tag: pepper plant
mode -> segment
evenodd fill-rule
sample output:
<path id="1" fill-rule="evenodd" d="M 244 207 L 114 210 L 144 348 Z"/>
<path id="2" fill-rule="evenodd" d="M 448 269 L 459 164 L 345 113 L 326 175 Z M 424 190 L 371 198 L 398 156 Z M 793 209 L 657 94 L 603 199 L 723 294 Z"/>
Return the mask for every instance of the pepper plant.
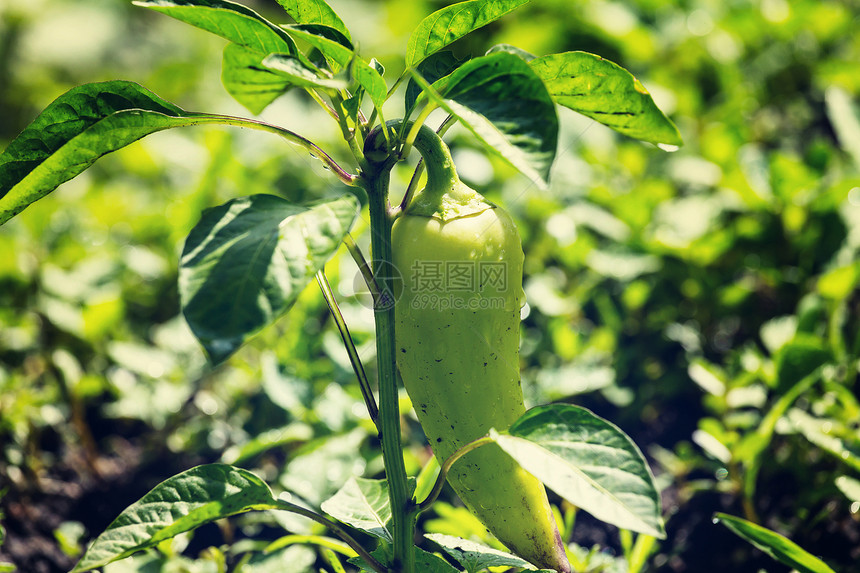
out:
<path id="1" fill-rule="evenodd" d="M 410 314 L 409 333 L 396 333 L 408 321 L 394 312 L 405 272 L 393 264 L 434 254 L 420 249 L 405 252 L 407 242 L 421 240 L 404 222 L 392 243 L 392 226 L 410 217 L 449 219 L 440 209 L 453 209 L 450 219 L 477 217 L 497 208 L 472 191 L 459 206 L 444 202 L 461 193 L 453 161 L 441 137 L 458 121 L 488 153 L 515 167 L 538 188 L 546 188 L 556 153 L 559 124 L 557 106 L 571 108 L 625 135 L 671 149 L 681 144 L 679 133 L 638 80 L 620 66 L 585 51 L 536 56 L 509 45 L 493 46 L 482 56 L 460 59 L 446 46 L 525 4 L 527 0 L 469 0 L 444 7 L 421 21 L 406 45 L 404 72 L 390 82 L 381 63 L 358 54 L 346 24 L 324 0 L 277 0 L 294 24 L 273 23 L 245 6 L 226 0 L 141 0 L 133 2 L 225 38 L 222 78 L 225 89 L 255 116 L 289 90 L 305 91 L 338 126 L 354 163 L 344 167 L 308 137 L 257 119 L 186 111 L 133 82 L 120 80 L 80 85 L 57 98 L 0 154 L 0 225 L 104 156 L 149 134 L 170 128 L 214 124 L 266 131 L 308 151 L 342 183 L 342 192 L 312 205 L 298 205 L 272 194 L 239 197 L 205 211 L 185 242 L 180 261 L 179 290 L 183 315 L 214 366 L 225 361 L 250 338 L 285 314 L 307 284 L 316 279 L 339 327 L 372 420 L 381 438 L 385 468 L 385 480 L 354 479 L 318 509 L 292 501 L 288 491 L 276 497 L 262 479 L 247 470 L 222 463 L 198 466 L 167 479 L 119 515 L 93 543 L 74 569 L 75 573 L 100 567 L 210 522 L 247 511 L 288 511 L 323 524 L 346 543 L 351 565 L 363 571 L 411 573 L 462 570 L 477 571 L 493 566 L 531 567 L 527 561 L 569 572 L 562 543 L 560 556 L 547 562 L 509 536 L 499 535 L 520 557 L 454 539 L 434 536 L 452 562 L 414 546 L 417 515 L 430 507 L 449 474 L 470 507 L 504 504 L 521 490 L 513 475 L 546 483 L 557 495 L 602 520 L 638 535 L 629 555 L 629 570 L 639 571 L 655 539 L 664 536 L 659 493 L 647 463 L 636 445 L 616 425 L 570 403 L 539 406 L 523 413 L 517 359 L 522 254 L 513 222 L 504 214 L 507 239 L 495 246 L 493 233 L 472 233 L 473 252 L 488 251 L 509 270 L 504 320 L 485 324 L 508 328 L 487 351 L 501 366 L 481 374 L 467 360 L 483 350 L 466 347 L 469 317 L 453 318 L 450 345 L 458 345 L 447 380 L 457 387 L 478 385 L 473 394 L 487 399 L 471 405 L 474 418 L 491 426 L 451 420 L 450 429 L 425 428 L 434 441 L 455 443 L 435 450 L 440 458 L 436 485 L 418 500 L 402 454 L 398 389 L 400 375 L 413 377 L 423 366 L 419 346 L 433 337 L 444 352 L 447 339 L 428 331 L 444 321 L 428 309 Z M 373 294 L 377 352 L 376 385 L 369 381 L 324 273 L 325 264 L 344 242 Z M 405 385 L 433 411 L 421 420 L 448 420 L 442 384 L 411 379 Z M 415 147 L 423 158 L 400 202 L 390 200 L 390 173 Z M 370 216 L 371 253 L 363 254 L 348 232 L 364 208 Z M 547 506 L 518 514 L 522 520 L 547 519 L 547 527 L 518 522 L 512 530 L 552 532 L 556 527 Z M 491 508 L 478 514 L 492 532 L 512 529 L 498 522 L 507 518 Z M 500 392 L 511 395 L 513 413 L 494 417 Z M 415 193 L 425 165 L 428 172 L 427 194 Z M 444 119 L 431 129 L 431 113 L 440 110 Z M 482 435 L 465 435 L 460 427 L 479 428 Z M 481 491 L 482 477 L 499 475 Z M 540 543 L 554 548 L 555 538 Z"/>

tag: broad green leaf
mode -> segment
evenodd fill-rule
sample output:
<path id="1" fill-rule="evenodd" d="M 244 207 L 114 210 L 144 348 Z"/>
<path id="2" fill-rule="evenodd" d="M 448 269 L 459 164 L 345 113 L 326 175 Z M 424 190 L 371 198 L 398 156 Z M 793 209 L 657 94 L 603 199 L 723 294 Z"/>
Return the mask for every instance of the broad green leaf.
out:
<path id="1" fill-rule="evenodd" d="M 453 72 L 457 68 L 469 59 L 458 59 L 450 50 L 443 50 L 432 55 L 421 62 L 416 69 L 417 73 L 421 75 L 427 82 L 431 84 Z M 416 83 L 414 79 L 410 78 L 405 93 L 405 118 L 410 115 L 418 98 L 422 91 L 420 86 Z"/>
<path id="2" fill-rule="evenodd" d="M 284 53 L 297 54 L 298 51 L 293 40 L 282 30 L 252 10 L 240 4 L 225 0 L 134 0 L 133 4 L 158 11 L 174 18 L 222 37 L 232 42 L 264 55 L 271 53 Z"/>
<path id="3" fill-rule="evenodd" d="M 557 103 L 593 119 L 625 135 L 657 144 L 682 145 L 682 140 L 676 127 L 655 104 L 651 96 L 641 83 L 625 69 L 612 62 L 590 53 L 575 51 L 538 57 L 530 62 L 531 67 L 544 82 L 549 92 Z"/>
<path id="4" fill-rule="evenodd" d="M 407 68 L 416 66 L 425 58 L 465 35 L 503 16 L 529 1 L 530 0 L 470 0 L 451 5 L 441 9 L 426 17 L 412 33 L 407 44 L 406 63 Z"/>
<path id="5" fill-rule="evenodd" d="M 353 66 L 352 72 L 356 80 L 366 91 L 377 108 L 381 108 L 387 97 L 387 86 L 377 70 L 355 54 L 352 49 L 337 41 L 331 33 L 334 29 L 319 25 L 293 25 L 281 27 L 289 34 L 305 41 L 318 50 L 331 62 L 335 63 L 341 69 Z"/>
<path id="6" fill-rule="evenodd" d="M 826 563 L 809 553 L 787 538 L 777 533 L 741 518 L 722 513 L 718 513 L 713 517 L 730 530 L 776 560 L 788 566 L 801 573 L 836 573 Z"/>
<path id="7" fill-rule="evenodd" d="M 511 567 L 532 569 L 533 567 L 530 563 L 509 553 L 491 548 L 484 545 L 453 536 L 442 534 L 426 534 L 425 537 L 437 544 L 452 558 L 460 564 L 467 572 L 472 573 L 491 567 Z"/>
<path id="8" fill-rule="evenodd" d="M 321 504 L 321 509 L 333 517 L 349 525 L 392 543 L 394 539 L 387 528 L 387 524 L 391 518 L 388 487 L 387 481 L 353 477 L 332 497 Z"/>
<path id="9" fill-rule="evenodd" d="M 222 464 L 211 464 L 196 467 L 165 480 L 121 513 L 93 543 L 73 570 L 73 573 L 87 571 L 128 556 L 133 553 L 156 545 L 160 542 L 210 522 L 247 511 L 279 507 L 267 485 L 255 475 L 245 470 Z"/>
<path id="10" fill-rule="evenodd" d="M 278 0 L 278 2 L 291 17 L 299 24 L 321 24 L 338 30 L 347 40 L 351 41 L 351 36 L 346 26 L 342 20 L 328 4 L 323 0 Z"/>
<path id="11" fill-rule="evenodd" d="M 556 404 L 531 409 L 512 425 L 508 434 L 494 434 L 496 442 L 523 467 L 568 501 L 590 513 L 595 517 L 620 528 L 639 532 L 661 538 L 665 537 L 661 515 L 660 496 L 647 463 L 636 445 L 617 427 L 587 410 L 576 406 Z"/>
<path id="12" fill-rule="evenodd" d="M 359 205 L 354 196 L 348 195 L 307 208 L 293 205 L 281 198 L 269 195 L 257 195 L 232 200 L 221 206 L 207 210 L 188 237 L 182 255 L 179 278 L 179 286 L 183 312 L 190 327 L 215 364 L 223 361 L 256 332 L 275 321 L 287 311 L 307 284 L 334 253 L 355 219 Z"/>
<path id="13" fill-rule="evenodd" d="M 262 65 L 271 70 L 276 74 L 288 79 L 291 84 L 302 87 L 319 88 L 325 90 L 335 90 L 348 89 L 349 83 L 341 78 L 324 78 L 318 77 L 316 72 L 303 63 L 299 58 L 286 54 L 271 54 L 263 60 Z"/>
<path id="14" fill-rule="evenodd" d="M 431 90 L 424 86 L 425 96 L 457 118 L 484 144 L 486 149 L 498 155 L 542 187 L 546 187 L 557 146 L 558 132 L 558 119 L 555 106 L 543 83 L 523 60 L 509 53 L 501 52 L 471 60 L 434 84 Z"/>
<path id="15" fill-rule="evenodd" d="M 279 74 L 264 67 L 262 62 L 266 56 L 237 44 L 230 43 L 224 48 L 222 64 L 222 82 L 227 92 L 252 113 L 256 115 L 260 113 L 272 102 L 291 88 L 295 83 L 285 78 L 284 74 Z"/>
<path id="16" fill-rule="evenodd" d="M 71 179 L 92 165 L 99 157 L 121 148 L 147 135 L 164 129 L 208 123 L 224 123 L 223 118 L 187 112 L 157 96 L 136 83 L 123 81 L 86 84 L 73 88 L 52 102 L 0 155 L 0 224 L 4 223 L 32 203 L 48 194 L 62 183 Z"/>

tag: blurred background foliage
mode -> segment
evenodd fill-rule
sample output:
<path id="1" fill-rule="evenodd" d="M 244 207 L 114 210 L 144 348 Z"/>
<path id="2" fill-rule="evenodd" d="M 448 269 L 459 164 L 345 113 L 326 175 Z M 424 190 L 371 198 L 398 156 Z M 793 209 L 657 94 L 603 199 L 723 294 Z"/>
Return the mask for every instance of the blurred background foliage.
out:
<path id="1" fill-rule="evenodd" d="M 682 132 L 686 146 L 671 153 L 628 139 L 565 109 L 551 189 L 541 193 L 506 166 L 481 154 L 467 133 L 453 129 L 449 137 L 463 179 L 513 212 L 525 242 L 527 307 L 520 354 L 528 402 L 564 400 L 584 405 L 620 425 L 646 453 L 663 488 L 668 539 L 657 544 L 646 571 L 788 571 L 710 520 L 715 511 L 744 516 L 786 535 L 842 572 L 860 571 L 860 387 L 857 382 L 860 351 L 860 5 L 856 1 L 788 0 L 537 1 L 453 45 L 462 55 L 480 55 L 496 43 L 511 43 L 537 55 L 572 50 L 591 51 L 624 66 L 640 79 Z M 178 314 L 177 263 L 182 242 L 203 209 L 240 195 L 271 192 L 301 202 L 337 191 L 337 182 L 314 161 L 272 136 L 219 128 L 161 132 L 112 155 L 0 228 L 0 511 L 6 534 L 0 559 L 33 573 L 68 570 L 87 542 L 156 482 L 197 463 L 221 460 L 255 470 L 277 489 L 288 489 L 316 507 L 352 475 L 381 476 L 381 452 L 340 340 L 319 290 L 309 287 L 290 314 L 213 372 Z M 0 146 L 5 147 L 48 103 L 75 84 L 112 79 L 133 79 L 186 109 L 248 115 L 219 84 L 222 40 L 122 0 L 4 0 L 0 5 Z M 259 549 L 285 533 L 323 533 L 305 521 L 281 516 L 252 515 L 205 528 L 105 571 L 219 571 L 240 561 L 243 571 L 317 571 L 331 559 L 300 544 L 261 557 Z M 407 35 L 424 16 L 448 3 L 437 1 L 331 0 L 365 56 L 381 60 L 390 83 L 401 72 Z M 581 571 L 627 571 L 623 554 L 630 537 L 561 505 Z M 332 122 L 308 99 L 291 92 L 265 111 L 262 117 L 310 137 L 348 165 L 348 154 Z M 341 255 L 326 267 L 367 368 L 374 365 L 372 317 L 356 287 L 355 265 Z M 449 491 L 423 527 L 492 543 Z M 404 395 L 407 468 L 415 475 L 431 456 Z M 274 0 L 245 2 L 277 23 L 288 20 Z M 353 234 L 368 249 L 362 221 Z M 402 189 L 410 173 L 402 169 L 396 182 Z"/>

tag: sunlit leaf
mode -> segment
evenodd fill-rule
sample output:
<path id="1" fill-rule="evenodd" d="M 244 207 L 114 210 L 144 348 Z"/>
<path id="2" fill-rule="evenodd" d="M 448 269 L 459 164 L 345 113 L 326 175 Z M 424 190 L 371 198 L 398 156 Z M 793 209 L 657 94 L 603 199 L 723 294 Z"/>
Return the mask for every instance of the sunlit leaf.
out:
<path id="1" fill-rule="evenodd" d="M 443 534 L 426 534 L 426 538 L 441 546 L 443 550 L 469 572 L 481 571 L 489 567 L 511 567 L 532 569 L 532 565 L 526 561 L 509 553 L 491 548 L 477 543 L 456 537 Z"/>
<path id="2" fill-rule="evenodd" d="M 678 130 L 656 105 L 651 96 L 641 83 L 625 69 L 612 62 L 590 53 L 574 51 L 535 58 L 530 64 L 535 72 L 545 83 L 549 92 L 557 103 L 589 117 L 625 135 L 653 143 L 681 145 L 682 141 Z"/>
<path id="3" fill-rule="evenodd" d="M 346 26 L 342 20 L 328 4 L 323 0 L 278 0 L 278 2 L 291 17 L 299 24 L 321 24 L 338 30 L 347 40 L 351 41 L 351 36 Z"/>
<path id="4" fill-rule="evenodd" d="M 232 200 L 221 206 L 207 210 L 188 237 L 182 254 L 179 283 L 183 312 L 192 330 L 215 364 L 224 360 L 256 332 L 275 321 L 290 308 L 304 287 L 337 249 L 354 220 L 358 209 L 358 201 L 351 194 L 309 208 L 296 206 L 281 198 L 269 195 L 256 195 Z"/>
<path id="5" fill-rule="evenodd" d="M 346 80 L 339 78 L 321 78 L 298 58 L 285 54 L 271 54 L 263 61 L 262 65 L 271 70 L 276 74 L 287 79 L 291 84 L 302 87 L 319 88 L 325 90 L 337 90 L 346 89 L 350 86 Z"/>
<path id="6" fill-rule="evenodd" d="M 414 67 L 425 58 L 465 35 L 503 16 L 530 0 L 470 0 L 450 5 L 441 9 L 426 17 L 411 34 L 407 47 L 406 60 L 406 67 Z"/>
<path id="7" fill-rule="evenodd" d="M 501 52 L 471 60 L 434 84 L 432 89 L 425 88 L 423 93 L 435 103 L 453 115 L 481 141 L 487 150 L 498 155 L 542 187 L 546 186 L 556 151 L 558 135 L 558 119 L 554 104 L 543 83 L 523 60 L 509 53 Z"/>
<path id="8" fill-rule="evenodd" d="M 331 33 L 334 29 L 319 25 L 291 25 L 282 27 L 287 33 L 305 41 L 320 51 L 330 62 L 334 63 L 341 69 L 352 65 L 355 79 L 366 91 L 375 105 L 381 108 L 387 96 L 387 85 L 377 70 L 355 54 L 351 48 L 339 41 Z"/>
<path id="9" fill-rule="evenodd" d="M 523 467 L 564 498 L 601 520 L 621 528 L 639 532 L 661 538 L 665 537 L 661 515 L 660 496 L 648 465 L 642 454 L 630 438 L 614 425 L 583 408 L 571 405 L 557 404 L 532 408 L 511 426 L 508 434 L 495 434 L 496 442 Z"/>
<path id="10" fill-rule="evenodd" d="M 458 67 L 467 61 L 467 59 L 459 59 L 450 51 L 444 50 L 436 53 L 427 58 L 420 63 L 416 70 L 427 82 L 431 84 L 454 71 Z M 405 107 L 406 111 L 405 116 L 408 117 L 422 91 L 420 86 L 414 80 L 410 78 L 405 93 Z"/>
<path id="11" fill-rule="evenodd" d="M 387 527 L 391 514 L 387 481 L 353 477 L 332 497 L 321 504 L 321 509 L 333 517 L 344 523 L 387 541 L 393 544 L 393 538 Z"/>
<path id="12" fill-rule="evenodd" d="M 268 486 L 257 476 L 245 470 L 222 464 L 210 464 L 196 467 L 167 479 L 121 513 L 94 542 L 74 569 L 74 573 L 87 571 L 128 556 L 135 552 L 154 546 L 165 540 L 204 524 L 233 515 L 257 509 L 274 508 L 279 507 Z"/>
<path id="13" fill-rule="evenodd" d="M 85 170 L 100 157 L 125 146 L 149 134 L 169 128 L 211 123 L 223 123 L 223 119 L 203 114 L 190 113 L 162 99 L 136 83 L 123 81 L 86 84 L 73 88 L 52 102 L 0 155 L 0 225 L 33 203 L 48 194 L 61 184 Z"/>
<path id="14" fill-rule="evenodd" d="M 716 513 L 714 518 L 724 525 L 730 530 L 773 558 L 801 573 L 836 573 L 828 565 L 785 537 L 777 533 L 741 518 L 721 513 Z"/>
<path id="15" fill-rule="evenodd" d="M 232 43 L 225 46 L 222 63 L 222 83 L 229 94 L 254 114 L 259 114 L 272 102 L 287 91 L 296 83 L 285 78 L 283 74 L 279 74 L 265 68 L 262 63 L 264 56 L 259 52 Z"/>

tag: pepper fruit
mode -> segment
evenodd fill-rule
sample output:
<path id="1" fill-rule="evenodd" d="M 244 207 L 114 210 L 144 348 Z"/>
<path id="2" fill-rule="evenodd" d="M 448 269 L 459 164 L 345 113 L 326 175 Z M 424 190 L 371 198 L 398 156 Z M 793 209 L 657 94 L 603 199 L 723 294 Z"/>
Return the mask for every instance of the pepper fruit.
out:
<path id="1" fill-rule="evenodd" d="M 403 290 L 395 305 L 395 337 L 398 368 L 425 434 L 440 464 L 471 441 L 486 435 L 491 428 L 505 430 L 525 412 L 518 360 L 520 310 L 525 298 L 522 288 L 523 251 L 516 226 L 508 214 L 460 181 L 447 147 L 432 130 L 423 125 L 414 144 L 423 155 L 427 169 L 427 183 L 392 226 L 393 263 L 403 276 Z M 494 443 L 470 451 L 452 465 L 446 479 L 465 504 L 501 542 L 517 554 L 540 567 L 570 573 L 570 569 L 544 486 Z"/>

